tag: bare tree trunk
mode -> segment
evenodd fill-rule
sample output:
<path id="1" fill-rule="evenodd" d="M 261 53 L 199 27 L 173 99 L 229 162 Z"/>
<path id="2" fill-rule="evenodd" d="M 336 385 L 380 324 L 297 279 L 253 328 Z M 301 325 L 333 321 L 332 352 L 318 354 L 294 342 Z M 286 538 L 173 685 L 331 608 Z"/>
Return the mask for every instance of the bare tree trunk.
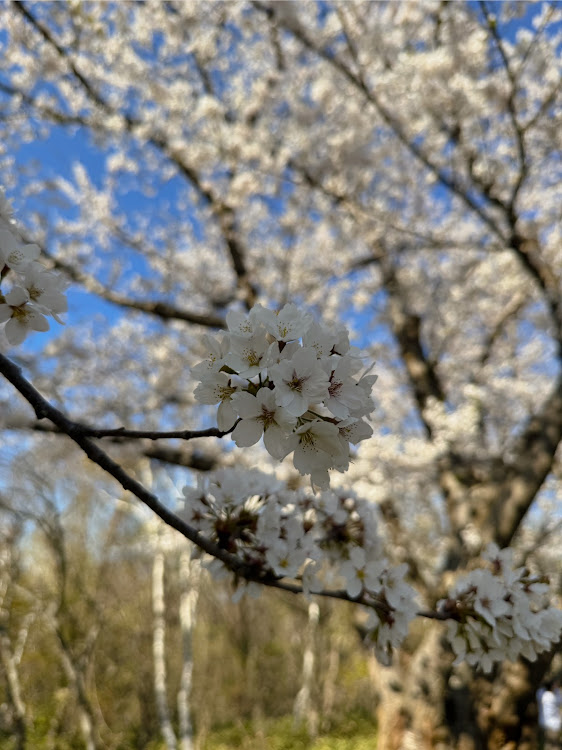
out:
<path id="1" fill-rule="evenodd" d="M 5 674 L 7 691 L 7 701 L 11 710 L 16 750 L 24 750 L 26 746 L 27 734 L 27 724 L 26 707 L 22 697 L 18 668 L 29 628 L 29 623 L 33 616 L 28 614 L 18 632 L 17 640 L 14 646 L 8 631 L 10 620 L 9 610 L 10 606 L 10 589 L 15 576 L 16 567 L 14 556 L 15 543 L 18 535 L 18 529 L 14 528 L 4 530 L 1 537 L 2 546 L 0 551 L 0 665 Z"/>
<path id="2" fill-rule="evenodd" d="M 308 609 L 308 624 L 305 639 L 305 646 L 303 659 L 302 684 L 294 703 L 294 717 L 297 724 L 306 722 L 308 732 L 311 737 L 316 736 L 318 731 L 318 713 L 314 708 L 312 700 L 312 689 L 314 681 L 316 635 L 320 611 L 317 602 L 310 602 Z"/>
<path id="3" fill-rule="evenodd" d="M 177 741 L 170 718 L 167 697 L 167 679 L 165 653 L 165 615 L 164 582 L 165 554 L 163 550 L 158 548 L 158 544 L 156 541 L 154 553 L 152 582 L 153 634 L 153 649 L 154 681 L 156 705 L 162 734 L 168 750 L 177 750 Z"/>
<path id="4" fill-rule="evenodd" d="M 21 696 L 21 688 L 17 666 L 17 658 L 14 654 L 11 645 L 10 640 L 7 634 L 0 632 L 0 662 L 6 675 L 7 693 L 8 701 L 11 706 L 13 714 L 13 724 L 15 732 L 15 746 L 16 750 L 25 750 L 27 734 L 26 707 Z"/>
<path id="5" fill-rule="evenodd" d="M 56 750 L 57 740 L 63 715 L 65 711 L 69 693 L 68 689 L 58 690 L 55 697 L 56 703 L 55 709 L 49 723 L 49 727 L 45 739 L 45 750 Z"/>
<path id="6" fill-rule="evenodd" d="M 330 646 L 328 656 L 328 662 L 325 675 L 323 688 L 321 718 L 322 729 L 329 729 L 334 707 L 338 674 L 340 661 L 340 638 L 337 634 L 332 634 L 330 640 Z"/>
<path id="7" fill-rule="evenodd" d="M 193 635 L 199 589 L 200 565 L 199 560 L 191 558 L 191 550 L 185 547 L 180 556 L 181 595 L 180 600 L 180 624 L 182 637 L 183 663 L 179 689 L 177 699 L 179 723 L 180 750 L 193 750 L 193 728 L 191 719 L 190 700 L 192 684 L 193 662 Z"/>
<path id="8" fill-rule="evenodd" d="M 93 710 L 87 694 L 84 675 L 86 670 L 85 666 L 76 664 L 70 649 L 55 620 L 53 625 L 59 645 L 59 651 L 63 668 L 69 684 L 76 698 L 79 716 L 79 724 L 86 750 L 99 750 L 101 743 L 99 739 Z"/>
<path id="9" fill-rule="evenodd" d="M 446 700 L 452 657 L 442 650 L 440 642 L 441 634 L 438 628 L 430 627 L 413 655 L 402 654 L 398 663 L 391 667 L 379 666 L 373 673 L 379 696 L 377 709 L 378 737 L 377 750 L 462 750 L 483 750 L 471 734 L 476 727 L 466 723 L 456 737 L 449 724 L 448 704 Z M 464 724 L 458 716 L 458 726 Z"/>

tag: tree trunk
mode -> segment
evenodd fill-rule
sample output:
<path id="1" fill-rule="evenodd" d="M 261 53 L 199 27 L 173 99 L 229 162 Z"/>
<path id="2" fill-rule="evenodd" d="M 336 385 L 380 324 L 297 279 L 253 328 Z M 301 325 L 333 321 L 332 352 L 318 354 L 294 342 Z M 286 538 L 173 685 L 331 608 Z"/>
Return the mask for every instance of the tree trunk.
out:
<path id="1" fill-rule="evenodd" d="M 8 701 L 12 710 L 15 745 L 15 750 L 24 750 L 26 746 L 27 729 L 26 710 L 21 694 L 21 688 L 17 666 L 17 660 L 12 650 L 11 644 L 7 635 L 0 631 L 0 663 L 5 673 Z"/>
<path id="2" fill-rule="evenodd" d="M 153 635 L 153 653 L 155 697 L 161 732 L 168 750 L 176 750 L 177 742 L 170 718 L 167 697 L 167 686 L 165 648 L 165 614 L 164 581 L 165 555 L 164 551 L 158 547 L 156 542 L 154 552 L 152 578 Z"/>
<path id="3" fill-rule="evenodd" d="M 453 657 L 441 641 L 441 631 L 438 625 L 428 625 L 427 632 L 413 654 L 402 653 L 394 666 L 387 668 L 381 666 L 376 670 L 375 683 L 379 698 L 377 710 L 378 732 L 377 750 L 534 750 L 537 746 L 535 692 L 549 666 L 551 654 L 532 664 L 521 661 L 514 664 L 506 663 L 490 678 L 475 672 L 465 664 L 452 668 Z"/>
<path id="4" fill-rule="evenodd" d="M 305 645 L 303 657 L 302 684 L 294 703 L 294 716 L 296 724 L 306 723 L 307 729 L 310 737 L 316 736 L 318 731 L 318 713 L 314 707 L 312 697 L 312 689 L 314 684 L 316 641 L 316 635 L 320 611 L 317 602 L 310 602 L 308 609 L 308 625 L 305 637 Z"/>
<path id="5" fill-rule="evenodd" d="M 60 628 L 55 621 L 53 625 L 57 636 L 61 661 L 69 686 L 74 694 L 77 702 L 78 720 L 80 729 L 86 750 L 98 750 L 101 746 L 93 710 L 87 694 L 84 674 L 88 665 L 81 660 L 75 659 L 67 642 L 63 636 Z"/>
<path id="6" fill-rule="evenodd" d="M 323 687 L 321 709 L 321 729 L 326 730 L 330 729 L 336 695 L 337 687 L 337 679 L 339 671 L 340 661 L 340 644 L 341 636 L 332 633 L 330 637 L 330 644 Z"/>
<path id="7" fill-rule="evenodd" d="M 193 750 L 193 728 L 191 718 L 191 698 L 193 663 L 193 634 L 199 589 L 200 563 L 198 559 L 191 559 L 191 551 L 189 547 L 182 551 L 180 558 L 181 593 L 180 600 L 180 622 L 182 637 L 183 660 L 179 691 L 177 697 L 180 743 L 181 750 Z"/>

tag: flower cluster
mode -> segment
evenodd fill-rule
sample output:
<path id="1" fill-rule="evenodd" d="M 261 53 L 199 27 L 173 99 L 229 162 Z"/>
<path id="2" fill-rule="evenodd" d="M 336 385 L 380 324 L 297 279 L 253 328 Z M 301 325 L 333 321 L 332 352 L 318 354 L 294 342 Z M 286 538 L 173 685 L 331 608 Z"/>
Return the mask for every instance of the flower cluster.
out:
<path id="1" fill-rule="evenodd" d="M 448 624 L 448 636 L 456 656 L 456 663 L 463 661 L 480 666 L 484 672 L 490 672 L 494 664 L 505 659 L 514 660 L 520 655 L 534 662 L 539 653 L 550 649 L 560 638 L 562 631 L 562 611 L 545 606 L 545 597 L 549 587 L 544 579 L 533 578 L 525 567 L 513 568 L 512 551 L 508 549 L 500 550 L 496 545 L 490 544 L 484 556 L 490 567 L 473 570 L 457 582 L 448 599 L 440 602 L 442 612 L 452 617 Z"/>
<path id="2" fill-rule="evenodd" d="M 314 322 L 311 315 L 300 311 L 294 304 L 286 304 L 278 314 L 257 304 L 247 315 L 231 311 L 227 316 L 228 331 L 218 339 L 205 336 L 209 358 L 192 368 L 192 373 L 200 382 L 195 391 L 195 398 L 202 404 L 219 404 L 217 418 L 219 428 L 227 432 L 235 425 L 232 438 L 239 447 L 248 447 L 258 442 L 262 436 L 267 450 L 274 458 L 281 460 L 292 452 L 294 465 L 301 474 L 311 476 L 311 482 L 321 488 L 329 487 L 329 469 L 344 471 L 349 467 L 349 446 L 370 437 L 372 429 L 365 419 L 375 408 L 370 393 L 377 376 L 365 372 L 357 377 L 363 367 L 360 353 L 350 346 L 347 331 L 343 328 L 328 329 Z"/>
<path id="3" fill-rule="evenodd" d="M 405 565 L 393 567 L 384 556 L 377 528 L 374 506 L 349 491 L 337 490 L 314 495 L 305 491 L 291 492 L 284 483 L 258 471 L 240 471 L 225 469 L 199 481 L 198 487 L 183 488 L 183 517 L 215 544 L 234 555 L 246 566 L 248 584 L 235 577 L 235 599 L 247 592 L 254 595 L 259 589 L 256 580 L 289 578 L 300 580 L 306 593 L 310 594 L 325 588 L 343 586 L 347 597 L 369 608 L 367 640 L 375 647 L 376 654 L 383 663 L 388 663 L 394 648 L 399 646 L 407 635 L 409 624 L 416 614 L 415 592 L 404 580 L 407 569 Z M 207 565 L 212 574 L 221 578 L 229 573 L 222 561 L 214 559 Z"/>
<path id="4" fill-rule="evenodd" d="M 5 323 L 5 334 L 9 343 L 15 345 L 21 343 L 30 331 L 45 331 L 49 329 L 49 323 L 46 316 L 52 316 L 58 323 L 63 323 L 59 315 L 67 310 L 67 301 L 64 292 L 68 283 L 57 274 L 44 268 L 37 260 L 41 251 L 36 244 L 25 244 L 17 237 L 11 208 L 0 188 L 0 284 L 9 273 L 14 279 L 10 291 L 5 294 L 0 290 L 0 324 Z"/>

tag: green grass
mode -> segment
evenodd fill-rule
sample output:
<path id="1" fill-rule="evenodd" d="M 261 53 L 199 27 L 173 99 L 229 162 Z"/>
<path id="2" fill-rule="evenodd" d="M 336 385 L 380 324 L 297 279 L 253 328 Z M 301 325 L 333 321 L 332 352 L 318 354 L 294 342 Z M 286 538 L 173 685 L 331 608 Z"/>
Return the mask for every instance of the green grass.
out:
<path id="1" fill-rule="evenodd" d="M 252 723 L 241 723 L 212 730 L 206 740 L 203 750 L 232 750 L 236 748 L 243 750 L 376 750 L 376 727 L 372 718 L 356 712 L 333 726 L 328 732 L 321 733 L 314 739 L 309 738 L 306 728 L 295 728 L 292 717 L 265 720 L 263 726 L 263 734 L 258 734 Z"/>

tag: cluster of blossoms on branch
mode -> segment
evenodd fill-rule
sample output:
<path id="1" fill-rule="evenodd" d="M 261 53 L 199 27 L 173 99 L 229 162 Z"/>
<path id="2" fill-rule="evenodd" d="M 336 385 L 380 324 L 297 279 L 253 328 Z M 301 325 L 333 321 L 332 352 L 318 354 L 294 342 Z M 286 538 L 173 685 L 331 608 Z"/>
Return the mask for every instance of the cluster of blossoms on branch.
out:
<path id="1" fill-rule="evenodd" d="M 490 544 L 483 556 L 490 567 L 476 569 L 459 579 L 450 593 L 449 598 L 440 602 L 441 610 L 452 617 L 448 624 L 448 636 L 458 663 L 464 661 L 479 666 L 489 673 L 495 663 L 505 659 L 514 660 L 521 656 L 533 662 L 541 652 L 550 650 L 560 639 L 562 632 L 562 611 L 548 606 L 547 596 L 549 589 L 547 579 L 533 577 L 525 567 L 514 568 L 512 549 L 499 550 L 496 544 Z"/>
<path id="2" fill-rule="evenodd" d="M 343 589 L 342 595 L 369 608 L 368 638 L 381 662 L 388 663 L 394 649 L 400 646 L 417 611 L 415 590 L 405 581 L 407 565 L 392 566 L 384 555 L 382 542 L 378 532 L 375 506 L 359 497 L 352 491 L 339 488 L 315 494 L 305 490 L 289 490 L 284 482 L 258 471 L 223 469 L 200 481 L 197 487 L 184 487 L 182 516 L 202 534 L 243 563 L 248 578 L 244 583 L 234 574 L 236 600 L 246 593 L 257 596 L 261 589 L 259 581 L 288 579 L 299 580 L 306 595 L 327 589 Z M 213 558 L 207 565 L 212 575 L 219 578 L 231 575 L 223 562 Z"/>
<path id="3" fill-rule="evenodd" d="M 228 330 L 217 339 L 206 335 L 205 341 L 209 351 L 208 358 L 191 369 L 192 373 L 200 382 L 195 391 L 195 398 L 202 404 L 219 404 L 217 418 L 219 428 L 227 432 L 236 424 L 231 437 L 240 448 L 254 445 L 263 437 L 265 448 L 275 458 L 281 460 L 293 451 L 294 467 L 303 475 L 310 475 L 312 483 L 321 488 L 329 487 L 329 469 L 345 472 L 349 466 L 350 443 L 354 445 L 372 435 L 372 427 L 363 419 L 375 409 L 370 393 L 377 376 L 364 371 L 360 377 L 355 377 L 364 369 L 360 352 L 350 345 L 346 328 L 328 329 L 315 322 L 310 314 L 300 311 L 295 304 L 287 304 L 277 313 L 258 304 L 247 314 L 231 311 L 227 316 Z"/>
<path id="4" fill-rule="evenodd" d="M 24 244 L 18 236 L 10 205 L 0 188 L 0 325 L 5 324 L 5 334 L 9 344 L 16 345 L 22 343 L 30 331 L 49 331 L 49 323 L 46 316 L 52 316 L 58 323 L 63 323 L 59 315 L 67 310 L 67 300 L 64 292 L 68 284 L 61 276 L 47 269 L 38 261 L 40 250 L 36 244 Z M 9 291 L 5 294 L 1 288 L 5 278 L 9 278 L 12 283 Z"/>
<path id="5" fill-rule="evenodd" d="M 245 580 L 216 558 L 209 559 L 206 566 L 215 578 L 232 577 L 235 587 L 234 600 L 246 594 L 257 596 L 261 590 L 260 582 L 290 580 L 299 581 L 305 594 L 330 592 L 364 606 L 368 612 L 365 640 L 372 646 L 379 661 L 388 666 L 395 650 L 401 646 L 419 609 L 415 590 L 406 580 L 408 570 L 405 564 L 393 566 L 386 557 L 379 533 L 375 506 L 352 491 L 339 488 L 315 494 L 305 490 L 289 490 L 284 482 L 256 470 L 222 469 L 199 481 L 197 487 L 183 487 L 181 516 L 208 539 L 237 558 L 244 568 Z M 523 656 L 533 661 L 539 653 L 552 647 L 562 635 L 562 611 L 546 607 L 547 582 L 531 577 L 526 569 L 513 567 L 512 550 L 500 550 L 492 543 L 484 554 L 484 567 L 475 569 L 456 583 L 432 616 L 449 621 L 447 635 L 458 662 L 464 660 L 489 672 L 496 662 Z"/>

